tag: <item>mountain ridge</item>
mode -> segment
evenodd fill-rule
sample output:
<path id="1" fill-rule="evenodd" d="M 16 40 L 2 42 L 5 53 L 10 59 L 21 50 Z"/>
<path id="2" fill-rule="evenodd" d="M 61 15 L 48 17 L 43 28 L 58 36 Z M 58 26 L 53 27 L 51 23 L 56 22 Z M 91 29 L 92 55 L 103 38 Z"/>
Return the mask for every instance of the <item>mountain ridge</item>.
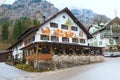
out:
<path id="1" fill-rule="evenodd" d="M 60 10 L 58 9 L 51 3 L 45 0 L 18 0 L 16 1 L 11 5 L 4 4 L 0 6 L 0 20 L 4 19 L 3 20 L 5 19 L 3 18 L 9 18 L 11 20 L 15 20 L 21 17 L 28 17 L 33 19 L 37 19 L 42 20 L 40 19 L 44 16 L 46 16 L 46 20 L 47 19 L 52 16 Z M 111 19 L 109 18 L 104 15 L 100 15 L 93 12 L 92 10 L 88 9 L 71 9 L 71 11 L 83 25 L 85 25 L 89 26 L 94 23 L 102 22 L 106 22 Z"/>

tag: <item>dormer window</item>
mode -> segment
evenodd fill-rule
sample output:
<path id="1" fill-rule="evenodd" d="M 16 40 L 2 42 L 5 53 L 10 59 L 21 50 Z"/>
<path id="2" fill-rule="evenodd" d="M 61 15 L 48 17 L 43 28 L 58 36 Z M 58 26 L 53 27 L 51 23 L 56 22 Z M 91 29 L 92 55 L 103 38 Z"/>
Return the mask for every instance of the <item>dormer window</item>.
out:
<path id="1" fill-rule="evenodd" d="M 68 30 L 68 26 L 63 24 L 61 25 L 61 29 L 65 29 Z"/>
<path id="2" fill-rule="evenodd" d="M 72 25 L 71 30 L 76 31 L 78 31 L 77 27 L 73 26 Z"/>
<path id="3" fill-rule="evenodd" d="M 58 24 L 56 23 L 51 22 L 50 25 L 51 26 L 49 27 L 58 28 Z"/>

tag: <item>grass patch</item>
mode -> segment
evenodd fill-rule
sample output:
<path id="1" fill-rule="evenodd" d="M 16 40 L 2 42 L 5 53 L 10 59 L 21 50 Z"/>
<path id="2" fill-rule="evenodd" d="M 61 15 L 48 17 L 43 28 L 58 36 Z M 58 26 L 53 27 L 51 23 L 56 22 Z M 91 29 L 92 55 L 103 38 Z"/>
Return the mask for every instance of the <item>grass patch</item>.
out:
<path id="1" fill-rule="evenodd" d="M 22 70 L 30 72 L 40 72 L 38 70 L 31 66 L 26 64 L 17 64 L 16 67 Z"/>

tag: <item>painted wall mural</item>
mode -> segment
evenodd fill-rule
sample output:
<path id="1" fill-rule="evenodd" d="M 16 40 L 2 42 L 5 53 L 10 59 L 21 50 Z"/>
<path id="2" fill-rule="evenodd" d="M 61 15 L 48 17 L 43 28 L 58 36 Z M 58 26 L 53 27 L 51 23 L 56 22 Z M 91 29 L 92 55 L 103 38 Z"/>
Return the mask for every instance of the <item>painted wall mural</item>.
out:
<path id="1" fill-rule="evenodd" d="M 80 32 L 79 35 L 79 37 L 83 37 L 83 32 Z"/>
<path id="2" fill-rule="evenodd" d="M 46 26 L 45 28 L 41 28 L 41 34 L 44 35 L 48 35 L 57 36 L 70 38 L 74 38 L 83 37 L 83 32 L 82 31 L 78 33 L 78 37 L 75 32 L 71 30 L 71 28 L 73 25 L 73 24 L 69 18 L 68 18 L 65 23 L 65 25 L 69 26 L 68 27 L 68 30 L 60 29 L 59 28 L 55 29 L 52 28 L 51 30 L 50 27 Z"/>
<path id="3" fill-rule="evenodd" d="M 41 27 L 42 34 L 46 35 L 50 35 L 51 31 L 48 26 L 44 29 L 42 28 Z"/>
<path id="4" fill-rule="evenodd" d="M 65 31 L 61 29 L 56 29 L 55 31 L 54 29 L 54 34 L 52 35 L 64 37 L 68 37 L 69 39 L 69 37 L 76 38 L 76 34 L 74 32 L 70 31 Z"/>
<path id="5" fill-rule="evenodd" d="M 71 30 L 71 27 L 73 24 L 69 18 L 68 18 L 66 22 L 64 23 L 68 26 L 68 30 L 72 31 Z"/>

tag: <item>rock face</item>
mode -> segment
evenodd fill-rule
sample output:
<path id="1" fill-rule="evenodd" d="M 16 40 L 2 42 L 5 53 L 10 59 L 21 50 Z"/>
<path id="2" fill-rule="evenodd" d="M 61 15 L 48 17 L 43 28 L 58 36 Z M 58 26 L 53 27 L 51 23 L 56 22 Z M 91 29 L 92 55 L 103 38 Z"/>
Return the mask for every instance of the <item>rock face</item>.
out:
<path id="1" fill-rule="evenodd" d="M 0 8 L 1 9 L 0 12 L 1 15 L 0 16 L 1 18 L 5 18 L 6 17 L 13 20 L 16 19 L 17 19 L 21 17 L 29 17 L 34 19 L 34 18 L 38 19 L 42 17 L 42 16 L 46 16 L 46 18 L 50 17 L 51 16 L 57 12 L 58 12 L 58 9 L 54 7 L 54 5 L 44 0 L 19 0 L 15 1 L 12 5 L 2 5 Z"/>
<path id="2" fill-rule="evenodd" d="M 72 12 L 78 19 L 80 21 L 85 25 L 89 25 L 88 26 L 94 23 L 103 22 L 103 23 L 108 21 L 109 20 L 111 19 L 109 18 L 104 15 L 97 14 L 92 11 L 93 10 L 85 9 L 73 9 L 71 10 Z"/>
<path id="3" fill-rule="evenodd" d="M 44 16 L 46 16 L 46 19 L 50 17 L 59 11 L 57 8 L 55 8 L 53 4 L 45 0 L 16 0 L 12 5 L 8 5 L 4 4 L 0 6 L 0 22 L 3 21 L 5 20 L 3 19 L 9 18 L 11 20 L 15 20 L 21 17 L 28 17 L 32 19 L 38 19 L 42 20 L 40 19 Z M 99 15 L 95 13 L 91 10 L 87 9 L 73 9 L 71 10 L 73 14 L 77 17 L 80 22 L 86 26 L 90 26 L 93 23 L 101 22 L 105 22 L 109 20 L 109 18 L 108 18 L 104 15 Z"/>

